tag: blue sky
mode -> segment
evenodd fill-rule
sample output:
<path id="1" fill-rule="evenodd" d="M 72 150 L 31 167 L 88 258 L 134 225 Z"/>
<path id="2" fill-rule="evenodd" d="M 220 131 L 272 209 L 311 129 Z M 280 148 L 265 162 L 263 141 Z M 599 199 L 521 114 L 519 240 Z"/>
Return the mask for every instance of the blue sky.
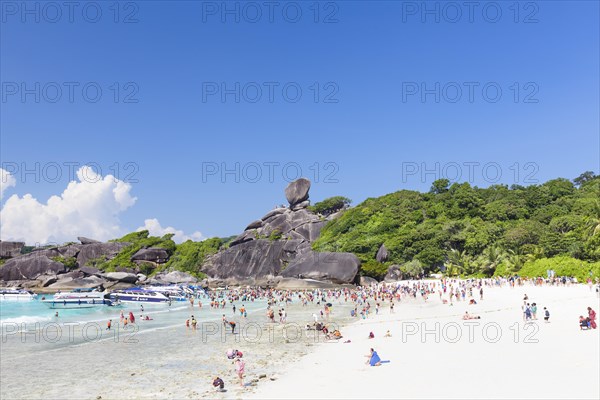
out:
<path id="1" fill-rule="evenodd" d="M 58 12 L 44 2 L 28 2 L 29 14 L 20 2 L 2 2 L 0 71 L 2 84 L 0 162 L 15 178 L 15 185 L 4 189 L 3 203 L 18 194 L 13 208 L 22 210 L 20 201 L 28 192 L 42 204 L 67 189 L 69 165 L 91 164 L 100 175 L 113 174 L 131 185 L 128 194 L 138 200 L 124 209 L 111 209 L 122 232 L 134 230 L 152 218 L 186 233 L 200 231 L 205 237 L 233 235 L 277 204 L 286 202 L 282 191 L 298 170 L 314 181 L 310 196 L 314 202 L 336 194 L 348 196 L 355 202 L 401 189 L 427 190 L 435 178 L 448 177 L 478 185 L 542 182 L 557 177 L 573 178 L 586 170 L 599 171 L 599 21 L 598 1 L 478 2 L 471 14 L 462 2 L 427 2 L 428 14 L 420 2 L 349 1 L 327 2 L 280 2 L 271 10 L 261 2 L 228 2 L 224 13 L 222 2 L 171 1 L 103 2 L 78 2 L 71 15 L 64 5 Z M 2 220 L 25 224 L 14 212 L 3 208 Z M 240 171 L 221 176 L 221 166 L 234 171 L 238 162 Z M 211 176 L 204 173 L 215 166 L 220 170 Z M 65 240 L 70 234 L 62 232 L 54 240 Z M 61 176 L 55 180 L 56 165 L 60 166 Z M 97 87 L 103 93 L 94 103 Z"/>

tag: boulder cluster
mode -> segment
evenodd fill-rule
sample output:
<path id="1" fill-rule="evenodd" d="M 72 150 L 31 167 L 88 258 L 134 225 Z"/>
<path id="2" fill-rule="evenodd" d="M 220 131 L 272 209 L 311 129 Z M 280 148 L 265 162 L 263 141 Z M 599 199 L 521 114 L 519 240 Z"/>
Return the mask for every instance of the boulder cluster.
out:
<path id="1" fill-rule="evenodd" d="M 326 218 L 309 211 L 309 192 L 311 184 L 308 179 L 301 178 L 287 185 L 285 193 L 289 206 L 276 208 L 268 212 L 261 218 L 250 223 L 243 232 L 233 240 L 228 248 L 210 257 L 201 269 L 214 281 L 224 284 L 268 284 L 279 283 L 286 278 L 316 280 L 322 282 L 340 284 L 353 283 L 360 267 L 360 262 L 357 257 L 350 253 L 322 253 L 313 251 L 310 246 L 319 236 L 322 228 L 333 216 Z"/>
<path id="2" fill-rule="evenodd" d="M 111 260 L 124 248 L 131 244 L 122 242 L 103 242 L 83 237 L 78 237 L 79 243 L 69 244 L 61 246 L 37 249 L 25 254 L 21 254 L 25 244 L 21 242 L 12 242 L 0 241 L 0 257 L 6 260 L 0 269 L 0 286 L 12 286 L 49 291 L 66 290 L 77 288 L 120 289 L 144 283 L 179 283 L 196 282 L 195 278 L 186 273 L 175 271 L 170 273 L 158 274 L 150 280 L 138 270 L 126 268 L 119 268 L 113 272 L 104 272 L 87 264 L 91 261 L 97 259 Z M 166 263 L 169 259 L 168 253 L 164 249 L 156 248 L 145 248 L 136 252 L 130 259 L 137 264 L 148 263 L 156 265 Z M 72 259 L 72 263 L 61 262 Z"/>

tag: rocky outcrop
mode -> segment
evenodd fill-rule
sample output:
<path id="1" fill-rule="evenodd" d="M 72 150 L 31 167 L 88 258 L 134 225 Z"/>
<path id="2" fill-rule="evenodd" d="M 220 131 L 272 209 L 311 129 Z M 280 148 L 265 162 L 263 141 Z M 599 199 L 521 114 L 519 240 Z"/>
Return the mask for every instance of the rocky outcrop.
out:
<path id="1" fill-rule="evenodd" d="M 157 274 L 155 277 L 156 280 L 171 284 L 178 284 L 182 283 L 189 284 L 197 282 L 197 278 L 187 273 L 180 271 L 173 271 L 166 274 Z"/>
<path id="2" fill-rule="evenodd" d="M 139 262 L 143 261 L 147 262 L 151 262 L 159 264 L 165 263 L 169 260 L 169 256 L 166 250 L 161 248 L 147 248 L 145 249 L 140 249 L 131 257 L 131 261 L 135 262 Z"/>
<path id="3" fill-rule="evenodd" d="M 69 244 L 67 245 L 54 247 L 42 248 L 37 248 L 27 255 L 45 256 L 49 258 L 61 257 L 66 259 L 67 258 L 76 258 L 80 251 L 83 246 L 79 244 Z"/>
<path id="4" fill-rule="evenodd" d="M 107 243 L 93 243 L 87 244 L 82 246 L 77 256 L 77 261 L 80 266 L 86 266 L 89 261 L 95 259 L 101 258 L 105 258 L 109 260 L 113 258 L 125 247 L 129 245 L 129 243 L 117 242 L 111 242 Z"/>
<path id="5" fill-rule="evenodd" d="M 381 263 L 386 261 L 388 257 L 388 252 L 384 244 L 382 244 L 378 250 L 376 254 L 376 260 Z"/>
<path id="6" fill-rule="evenodd" d="M 373 285 L 377 285 L 378 283 L 379 282 L 375 279 L 367 276 L 361 276 L 359 281 L 359 285 L 363 287 L 369 287 Z"/>
<path id="7" fill-rule="evenodd" d="M 389 282 L 397 281 L 402 279 L 402 274 L 400 270 L 400 266 L 398 265 L 393 265 L 388 268 L 388 271 L 384 279 L 384 281 Z"/>
<path id="8" fill-rule="evenodd" d="M 308 279 L 281 278 L 275 283 L 274 287 L 279 290 L 293 290 L 316 289 L 314 288 L 323 289 L 333 289 L 338 288 L 341 286 L 331 283 Z"/>
<path id="9" fill-rule="evenodd" d="M 293 211 L 297 211 L 306 208 L 310 205 L 310 203 L 307 199 L 306 201 L 303 201 L 294 205 L 291 205 L 290 208 Z"/>
<path id="10" fill-rule="evenodd" d="M 285 277 L 304 279 L 312 279 L 341 284 L 353 282 L 360 267 L 360 261 L 354 254 L 348 253 L 318 252 L 309 251 L 296 260 L 280 274 Z"/>
<path id="11" fill-rule="evenodd" d="M 261 220 L 257 220 L 252 222 L 246 227 L 245 231 L 249 230 L 254 229 L 260 228 L 263 224 L 263 221 Z"/>
<path id="12" fill-rule="evenodd" d="M 264 239 L 253 240 L 240 244 L 220 252 L 208 258 L 207 262 L 203 265 L 202 271 L 212 278 L 219 279 L 235 278 L 236 279 L 259 278 L 272 277 L 278 275 L 285 265 L 289 263 L 304 252 L 309 251 L 310 245 L 306 242 L 302 240 L 280 240 L 272 241 Z"/>
<path id="13" fill-rule="evenodd" d="M 44 274 L 48 274 L 55 275 L 59 273 L 66 272 L 65 266 L 61 263 L 52 260 L 44 255 L 30 254 L 8 260 L 0 269 L 0 280 L 8 281 L 13 280 L 33 280 Z"/>
<path id="14" fill-rule="evenodd" d="M 127 283 L 136 283 L 138 279 L 137 275 L 136 275 L 132 273 L 122 272 L 110 272 L 102 275 L 103 278 L 110 281 L 115 281 Z"/>
<path id="15" fill-rule="evenodd" d="M 229 247 L 208 258 L 201 268 L 210 278 L 211 286 L 240 284 L 276 287 L 278 279 L 283 277 L 297 279 L 301 277 L 338 284 L 353 282 L 360 266 L 359 260 L 350 253 L 315 253 L 311 251 L 311 245 L 320 235 L 321 229 L 332 217 L 325 218 L 314 213 L 308 209 L 310 182 L 305 177 L 289 184 L 285 190 L 285 194 L 290 206 L 275 208 L 261 218 L 250 223 L 241 234 L 232 241 Z"/>
<path id="16" fill-rule="evenodd" d="M 83 245 L 98 243 L 102 243 L 100 241 L 92 239 L 85 237 L 81 236 L 76 238 L 80 241 L 80 243 Z"/>
<path id="17" fill-rule="evenodd" d="M 24 242 L 14 242 L 0 241 L 0 258 L 12 258 L 20 255 L 21 251 L 25 244 Z"/>
<path id="18" fill-rule="evenodd" d="M 286 187 L 285 192 L 285 196 L 291 207 L 292 206 L 305 201 L 309 199 L 309 191 L 311 186 L 311 182 L 307 179 L 301 178 L 292 182 Z"/>
<path id="19" fill-rule="evenodd" d="M 37 278 L 38 283 L 39 281 L 39 286 L 42 287 L 47 287 L 58 281 L 58 279 L 56 275 L 43 275 Z"/>
<path id="20" fill-rule="evenodd" d="M 95 276 L 88 277 L 82 278 L 77 278 L 65 277 L 58 280 L 54 283 L 48 286 L 49 289 L 58 290 L 69 290 L 77 288 L 97 288 L 102 287 L 106 282 L 105 280 Z"/>
<path id="21" fill-rule="evenodd" d="M 289 209 L 278 209 L 270 212 L 259 221 L 255 221 L 250 224 L 243 233 L 231 242 L 230 247 L 236 246 L 243 243 L 254 240 L 270 238 L 289 240 L 299 240 L 311 243 L 319 237 L 321 229 L 325 225 L 326 220 L 307 210 L 303 209 L 296 211 Z"/>
<path id="22" fill-rule="evenodd" d="M 86 275 L 91 276 L 93 275 L 98 276 L 102 273 L 101 272 L 99 269 L 92 267 L 87 266 L 83 266 L 78 269 Z"/>

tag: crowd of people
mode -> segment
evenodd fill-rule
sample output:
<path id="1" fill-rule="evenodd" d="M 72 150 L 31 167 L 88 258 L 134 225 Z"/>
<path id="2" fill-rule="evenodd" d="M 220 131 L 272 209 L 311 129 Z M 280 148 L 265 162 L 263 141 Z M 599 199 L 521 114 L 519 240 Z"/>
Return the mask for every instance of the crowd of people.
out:
<path id="1" fill-rule="evenodd" d="M 228 318 L 226 314 L 222 314 L 222 322 L 225 329 L 237 335 L 235 318 L 246 319 L 248 314 L 245 304 L 261 301 L 261 305 L 266 303 L 265 322 L 273 324 L 287 324 L 290 310 L 296 312 L 292 305 L 299 305 L 303 308 L 309 306 L 316 307 L 311 321 L 305 323 L 306 330 L 315 332 L 326 341 L 337 341 L 343 338 L 341 331 L 332 319 L 334 304 L 344 304 L 349 310 L 350 317 L 356 319 L 369 319 L 384 312 L 394 313 L 396 307 L 405 303 L 421 303 L 436 302 L 450 307 L 463 306 L 470 309 L 459 315 L 462 320 L 480 319 L 482 317 L 470 310 L 477 310 L 477 305 L 486 300 L 486 294 L 489 289 L 499 287 L 522 288 L 533 286 L 567 286 L 577 283 L 573 278 L 561 277 L 527 279 L 518 277 L 513 278 L 461 279 L 422 280 L 418 281 L 383 282 L 363 287 L 341 287 L 333 289 L 280 290 L 269 288 L 238 288 L 230 290 L 207 291 L 205 300 L 212 309 L 224 310 L 229 303 L 233 317 Z M 541 307 L 525 294 L 522 300 L 522 317 L 524 322 L 529 323 L 537 320 L 540 313 L 546 323 L 550 323 L 550 311 L 548 305 Z M 227 351 L 227 358 L 233 362 L 235 373 L 243 387 L 246 367 L 242 352 L 237 350 Z M 589 306 L 587 316 L 580 316 L 579 321 L 580 330 L 597 329 L 595 311 Z M 368 356 L 367 365 L 380 366 L 383 362 L 375 350 L 371 348 Z M 193 314 L 184 322 L 187 329 L 196 330 L 198 322 Z M 218 390 L 225 390 L 225 380 L 217 375 L 211 384 Z M 127 317 L 121 312 L 120 320 L 121 324 L 135 323 L 136 319 L 131 311 Z M 190 300 L 190 305 L 194 310 L 196 305 L 201 309 L 203 301 L 199 297 Z M 373 339 L 376 335 L 391 338 L 390 330 L 384 333 L 370 332 L 369 339 Z M 591 280 L 587 282 L 592 290 L 598 285 Z M 350 343 L 350 339 L 346 339 L 343 343 Z M 110 329 L 111 320 L 106 329 Z"/>

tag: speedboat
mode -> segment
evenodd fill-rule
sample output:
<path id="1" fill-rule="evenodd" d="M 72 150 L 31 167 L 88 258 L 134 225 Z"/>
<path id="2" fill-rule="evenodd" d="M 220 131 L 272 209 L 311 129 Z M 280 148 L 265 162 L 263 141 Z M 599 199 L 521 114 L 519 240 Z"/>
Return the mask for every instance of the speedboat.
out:
<path id="1" fill-rule="evenodd" d="M 110 300 L 106 300 L 104 297 L 104 293 L 98 291 L 94 289 L 75 289 L 70 292 L 57 292 L 52 299 L 42 300 L 42 303 L 53 309 L 91 308 L 107 305 L 112 305 Z"/>
<path id="2" fill-rule="evenodd" d="M 188 301 L 188 296 L 184 290 L 178 286 L 147 286 L 142 289 L 155 292 L 160 293 L 164 295 L 173 301 L 180 302 Z"/>
<path id="3" fill-rule="evenodd" d="M 162 303 L 164 304 L 171 303 L 172 300 L 165 294 L 155 291 L 139 288 L 130 288 L 132 289 L 117 290 L 112 292 L 109 297 L 111 301 L 116 301 L 126 303 L 147 303 L 158 304 Z"/>
<path id="4" fill-rule="evenodd" d="M 38 295 L 34 293 L 26 290 L 16 289 L 0 289 L 0 300 L 11 300 L 24 301 L 33 300 Z"/>

